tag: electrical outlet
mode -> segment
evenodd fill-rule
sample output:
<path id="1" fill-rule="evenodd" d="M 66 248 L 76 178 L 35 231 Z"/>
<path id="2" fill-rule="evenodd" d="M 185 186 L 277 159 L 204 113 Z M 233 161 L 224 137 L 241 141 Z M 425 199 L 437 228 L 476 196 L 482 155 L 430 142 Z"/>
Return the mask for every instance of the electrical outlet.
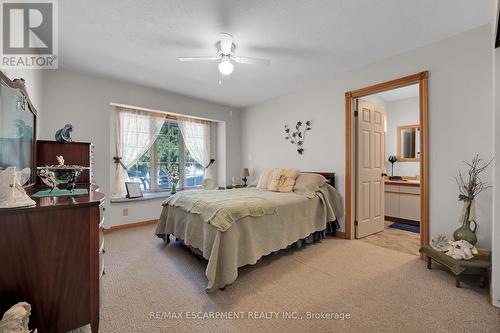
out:
<path id="1" fill-rule="evenodd" d="M 123 208 L 123 216 L 128 216 L 129 212 L 128 213 L 128 208 Z"/>

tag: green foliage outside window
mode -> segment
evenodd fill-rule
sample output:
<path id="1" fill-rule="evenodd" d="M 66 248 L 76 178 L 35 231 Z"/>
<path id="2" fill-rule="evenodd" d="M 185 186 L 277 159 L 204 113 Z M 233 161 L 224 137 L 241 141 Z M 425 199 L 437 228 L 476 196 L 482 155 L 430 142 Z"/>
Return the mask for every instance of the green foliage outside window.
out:
<path id="1" fill-rule="evenodd" d="M 132 166 L 127 170 L 131 180 L 140 182 L 141 186 L 144 191 L 167 190 L 172 187 L 168 178 L 168 170 L 177 170 L 180 174 L 184 169 L 185 173 L 183 176 L 185 187 L 200 186 L 203 180 L 204 168 L 194 160 L 185 147 L 181 146 L 182 140 L 180 131 L 176 123 L 171 121 L 166 121 L 163 126 L 154 145 Z M 152 184 L 151 169 L 153 163 L 156 170 L 156 184 Z M 152 149 L 156 156 L 156 160 L 151 161 Z M 181 152 L 184 152 L 184 158 L 180 159 Z M 184 159 L 183 169 L 179 167 Z"/>

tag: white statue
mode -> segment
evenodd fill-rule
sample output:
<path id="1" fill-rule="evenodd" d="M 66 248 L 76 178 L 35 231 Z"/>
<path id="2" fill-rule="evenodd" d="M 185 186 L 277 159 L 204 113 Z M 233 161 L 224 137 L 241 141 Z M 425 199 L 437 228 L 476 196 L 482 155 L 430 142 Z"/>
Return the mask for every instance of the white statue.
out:
<path id="1" fill-rule="evenodd" d="M 25 207 L 37 205 L 26 193 L 23 186 L 29 179 L 31 175 L 29 167 L 17 172 L 15 167 L 9 167 L 4 170 L 0 170 L 0 208 L 6 208 Z"/>
<path id="2" fill-rule="evenodd" d="M 231 186 L 235 187 L 237 185 L 235 179 L 234 175 L 231 180 Z"/>

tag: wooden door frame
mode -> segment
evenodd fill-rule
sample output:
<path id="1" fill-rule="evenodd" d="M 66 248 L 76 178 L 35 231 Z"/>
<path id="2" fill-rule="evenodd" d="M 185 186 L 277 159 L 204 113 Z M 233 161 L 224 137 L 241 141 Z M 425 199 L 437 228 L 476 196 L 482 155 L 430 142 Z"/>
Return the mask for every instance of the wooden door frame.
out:
<path id="1" fill-rule="evenodd" d="M 354 122 L 353 103 L 354 99 L 381 92 L 414 84 L 419 84 L 419 99 L 421 135 L 420 140 L 421 153 L 420 158 L 420 180 L 421 208 L 420 235 L 421 245 L 425 245 L 429 243 L 429 165 L 428 124 L 428 70 L 423 72 L 363 88 L 347 92 L 345 93 L 346 125 L 346 170 L 345 193 L 345 231 L 344 238 L 349 239 L 353 239 L 354 235 L 354 208 L 353 204 L 354 200 L 353 175 L 355 174 L 353 153 L 354 141 L 353 135 L 354 131 Z"/>

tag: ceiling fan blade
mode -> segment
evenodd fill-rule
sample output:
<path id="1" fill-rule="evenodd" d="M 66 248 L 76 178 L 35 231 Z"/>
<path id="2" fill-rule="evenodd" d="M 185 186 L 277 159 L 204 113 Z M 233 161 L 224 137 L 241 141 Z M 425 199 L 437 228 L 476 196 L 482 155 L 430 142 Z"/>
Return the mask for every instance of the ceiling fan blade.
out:
<path id="1" fill-rule="evenodd" d="M 233 40 L 233 36 L 227 33 L 221 33 L 220 36 L 220 49 L 221 53 L 226 55 L 231 54 L 232 50 Z"/>
<path id="2" fill-rule="evenodd" d="M 270 65 L 270 60 L 266 59 L 255 58 L 247 57 L 232 57 L 232 60 L 233 58 L 235 62 L 245 64 L 252 64 L 268 66 Z"/>
<path id="3" fill-rule="evenodd" d="M 212 56 L 200 56 L 198 57 L 179 57 L 178 60 L 183 62 L 198 61 L 209 61 L 220 60 L 220 57 Z"/>

